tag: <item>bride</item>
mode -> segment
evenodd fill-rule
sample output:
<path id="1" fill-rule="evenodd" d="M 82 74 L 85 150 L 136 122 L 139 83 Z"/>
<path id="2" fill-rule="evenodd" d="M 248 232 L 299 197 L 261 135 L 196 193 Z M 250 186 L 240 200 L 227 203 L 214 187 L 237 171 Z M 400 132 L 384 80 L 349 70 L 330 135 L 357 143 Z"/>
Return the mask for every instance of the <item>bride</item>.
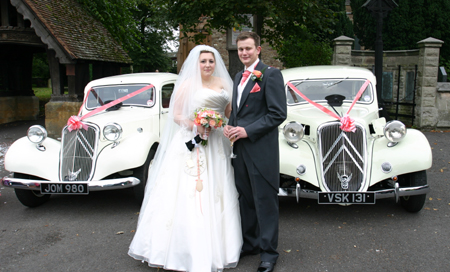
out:
<path id="1" fill-rule="evenodd" d="M 209 46 L 199 45 L 192 50 L 183 65 L 172 96 L 168 118 L 155 159 L 151 166 L 144 199 L 141 209 L 136 232 L 128 252 L 131 257 L 148 262 L 149 266 L 163 268 L 169 270 L 199 272 L 221 271 L 225 268 L 237 267 L 242 243 L 242 239 L 237 191 L 235 186 L 230 158 L 230 141 L 224 136 L 221 128 L 213 129 L 196 126 L 194 122 L 194 112 L 200 108 L 207 108 L 217 111 L 228 118 L 231 110 L 232 81 L 217 50 Z M 186 145 L 198 134 L 207 139 L 207 145 L 198 144 L 190 151 Z"/>

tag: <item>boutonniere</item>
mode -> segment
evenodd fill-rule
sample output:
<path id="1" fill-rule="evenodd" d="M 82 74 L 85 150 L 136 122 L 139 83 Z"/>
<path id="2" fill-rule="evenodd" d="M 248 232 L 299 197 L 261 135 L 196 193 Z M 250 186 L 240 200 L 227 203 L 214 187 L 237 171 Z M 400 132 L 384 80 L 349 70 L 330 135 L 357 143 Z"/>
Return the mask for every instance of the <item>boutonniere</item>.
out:
<path id="1" fill-rule="evenodd" d="M 265 68 L 261 71 L 257 70 L 253 70 L 253 72 L 252 72 L 250 77 L 252 81 L 262 81 L 262 80 L 264 73 L 264 72 L 267 67 Z"/>

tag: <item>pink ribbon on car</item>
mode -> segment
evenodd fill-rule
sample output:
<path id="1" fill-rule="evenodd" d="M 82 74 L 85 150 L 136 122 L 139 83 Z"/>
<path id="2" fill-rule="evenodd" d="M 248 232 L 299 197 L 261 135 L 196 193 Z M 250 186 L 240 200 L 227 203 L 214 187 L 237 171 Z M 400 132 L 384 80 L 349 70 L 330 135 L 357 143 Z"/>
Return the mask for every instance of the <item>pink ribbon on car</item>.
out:
<path id="1" fill-rule="evenodd" d="M 88 126 L 82 122 L 82 120 L 96 114 L 113 106 L 124 101 L 141 93 L 155 86 L 151 84 L 147 86 L 146 86 L 127 95 L 115 100 L 108 103 L 82 116 L 80 116 L 81 112 L 92 89 L 93 88 L 89 89 L 89 90 L 81 107 L 77 116 L 71 116 L 68 121 L 67 123 L 68 129 L 71 133 L 72 130 L 78 130 L 82 128 L 86 130 L 88 129 Z"/>
<path id="2" fill-rule="evenodd" d="M 354 119 L 349 116 L 349 114 L 351 110 L 355 104 L 359 99 L 369 84 L 371 82 L 367 79 L 358 92 L 346 114 L 342 117 L 339 116 L 325 107 L 315 102 L 314 102 L 308 98 L 302 93 L 290 82 L 286 84 L 301 97 L 305 100 L 312 105 L 316 107 L 323 112 L 339 120 L 341 124 L 340 129 L 346 132 L 355 132 L 356 128 L 354 124 Z"/>

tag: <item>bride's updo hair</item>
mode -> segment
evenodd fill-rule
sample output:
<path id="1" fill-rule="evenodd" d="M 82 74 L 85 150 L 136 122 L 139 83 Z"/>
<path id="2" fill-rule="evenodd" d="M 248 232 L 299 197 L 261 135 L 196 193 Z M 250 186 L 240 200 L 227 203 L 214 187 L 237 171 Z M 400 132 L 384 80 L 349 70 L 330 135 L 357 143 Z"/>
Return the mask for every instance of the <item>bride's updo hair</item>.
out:
<path id="1" fill-rule="evenodd" d="M 201 53 L 200 54 L 204 53 L 208 53 L 212 54 L 214 59 L 216 59 L 215 56 L 214 52 L 207 50 L 203 50 L 199 52 Z"/>

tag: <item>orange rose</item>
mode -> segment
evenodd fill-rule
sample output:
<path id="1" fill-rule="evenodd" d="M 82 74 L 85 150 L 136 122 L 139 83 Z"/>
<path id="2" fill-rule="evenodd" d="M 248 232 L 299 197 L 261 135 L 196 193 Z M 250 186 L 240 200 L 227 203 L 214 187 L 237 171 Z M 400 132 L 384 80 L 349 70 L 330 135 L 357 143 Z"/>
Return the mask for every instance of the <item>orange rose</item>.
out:
<path id="1" fill-rule="evenodd" d="M 209 125 L 212 127 L 214 127 L 216 125 L 216 121 L 213 119 L 212 119 L 209 121 Z"/>
<path id="2" fill-rule="evenodd" d="M 256 77 L 258 79 L 261 77 L 262 73 L 261 71 L 255 70 L 254 69 L 253 73 Z"/>

